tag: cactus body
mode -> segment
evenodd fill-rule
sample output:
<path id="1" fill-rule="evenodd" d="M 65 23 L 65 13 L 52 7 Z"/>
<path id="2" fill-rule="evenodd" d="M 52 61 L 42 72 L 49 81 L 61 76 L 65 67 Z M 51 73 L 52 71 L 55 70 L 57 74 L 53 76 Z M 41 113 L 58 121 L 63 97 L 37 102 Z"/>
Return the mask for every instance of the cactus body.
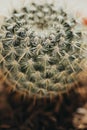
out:
<path id="1" fill-rule="evenodd" d="M 85 70 L 86 52 L 86 45 L 83 41 L 83 36 L 81 31 L 79 28 L 78 24 L 75 19 L 68 14 L 63 10 L 55 10 L 53 5 L 46 4 L 41 6 L 34 3 L 32 3 L 29 9 L 28 7 L 24 8 L 19 12 L 14 11 L 11 18 L 6 18 L 3 25 L 1 26 L 0 33 L 0 68 L 8 79 L 8 80 L 12 82 L 18 90 L 22 90 L 22 91 L 26 90 L 31 94 L 35 94 L 42 97 L 42 96 L 57 95 L 60 91 L 63 92 L 69 88 L 70 84 L 77 82 L 79 73 Z"/>

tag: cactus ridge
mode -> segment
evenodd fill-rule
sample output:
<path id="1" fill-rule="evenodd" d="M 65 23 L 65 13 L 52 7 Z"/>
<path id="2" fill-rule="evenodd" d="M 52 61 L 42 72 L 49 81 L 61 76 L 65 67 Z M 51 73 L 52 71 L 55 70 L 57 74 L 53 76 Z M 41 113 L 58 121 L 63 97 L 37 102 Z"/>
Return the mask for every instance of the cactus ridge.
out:
<path id="1" fill-rule="evenodd" d="M 78 80 L 77 76 L 80 72 L 85 70 L 84 66 L 86 59 L 86 45 L 83 41 L 83 36 L 82 32 L 79 28 L 77 21 L 63 10 L 64 9 L 55 10 L 54 5 L 45 4 L 43 5 L 38 5 L 34 3 L 32 3 L 30 7 L 24 7 L 20 12 L 14 11 L 11 17 L 5 19 L 4 23 L 1 27 L 0 32 L 0 69 L 4 71 L 5 76 L 14 83 L 16 88 L 20 90 L 28 90 L 30 94 L 35 94 L 43 96 L 47 96 L 52 93 L 54 95 L 58 94 L 58 92 L 67 90 L 68 86 Z"/>

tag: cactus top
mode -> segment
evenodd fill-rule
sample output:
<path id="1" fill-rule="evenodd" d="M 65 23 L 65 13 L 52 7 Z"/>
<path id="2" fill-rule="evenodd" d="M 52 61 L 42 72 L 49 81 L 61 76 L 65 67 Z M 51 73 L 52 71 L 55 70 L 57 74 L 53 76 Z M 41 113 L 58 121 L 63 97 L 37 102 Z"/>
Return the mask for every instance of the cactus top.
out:
<path id="1" fill-rule="evenodd" d="M 59 91 L 63 91 L 67 89 L 69 85 L 75 82 L 76 82 L 78 73 L 82 71 L 84 71 L 84 67 L 83 63 L 85 62 L 86 55 L 86 44 L 83 43 L 83 36 L 81 31 L 79 28 L 78 24 L 75 19 L 68 14 L 62 9 L 58 9 L 58 10 L 53 7 L 55 6 L 50 4 L 38 5 L 34 3 L 33 2 L 29 8 L 27 7 L 23 8 L 20 12 L 14 11 L 11 17 L 5 19 L 4 23 L 1 27 L 0 32 L 0 69 L 2 69 L 9 80 L 10 80 L 14 83 L 16 88 L 20 90 L 26 90 L 30 92 L 28 93 L 35 94 L 42 96 L 48 96 L 52 93 L 54 95 L 58 94 Z"/>

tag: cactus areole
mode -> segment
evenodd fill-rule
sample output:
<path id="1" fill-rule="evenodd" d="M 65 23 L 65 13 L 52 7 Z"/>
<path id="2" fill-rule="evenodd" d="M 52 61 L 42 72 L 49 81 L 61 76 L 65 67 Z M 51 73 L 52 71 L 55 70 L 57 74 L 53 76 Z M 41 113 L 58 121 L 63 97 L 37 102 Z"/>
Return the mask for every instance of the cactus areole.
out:
<path id="1" fill-rule="evenodd" d="M 54 5 L 50 4 L 38 5 L 34 3 L 33 3 L 28 7 L 22 8 L 20 12 L 14 11 L 11 17 L 9 18 L 5 18 L 4 22 L 0 29 L 0 68 L 9 81 L 13 82 L 15 86 L 15 88 L 21 91 L 27 90 L 30 94 L 35 94 L 41 96 L 48 96 L 51 94 L 56 95 L 60 92 L 66 91 L 70 84 L 77 82 L 78 78 L 77 77 L 78 74 L 85 69 L 84 66 L 86 59 L 86 45 L 83 41 L 83 35 L 80 26 L 76 21 L 74 17 L 73 17 L 67 13 L 62 9 L 55 9 Z"/>

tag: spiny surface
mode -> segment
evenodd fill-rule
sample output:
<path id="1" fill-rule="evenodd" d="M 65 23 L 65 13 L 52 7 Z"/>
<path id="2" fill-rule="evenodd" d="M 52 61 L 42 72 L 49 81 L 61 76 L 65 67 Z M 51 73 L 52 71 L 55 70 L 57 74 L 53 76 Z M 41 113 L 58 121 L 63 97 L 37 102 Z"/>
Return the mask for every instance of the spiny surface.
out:
<path id="1" fill-rule="evenodd" d="M 55 5 L 44 4 L 46 5 L 41 5 L 41 6 L 34 3 L 32 3 L 30 7 L 26 7 L 21 10 L 20 12 L 14 11 L 11 18 L 6 18 L 3 25 L 1 26 L 0 33 L 0 69 L 3 70 L 8 79 L 14 82 L 16 88 L 19 89 L 24 90 L 28 90 L 30 94 L 35 94 L 43 96 L 52 94 L 55 95 L 60 91 L 64 91 L 68 88 L 69 84 L 71 84 L 77 81 L 77 74 L 84 70 L 85 61 L 86 57 L 86 44 L 83 43 L 83 37 L 78 25 L 75 19 L 68 14 L 63 10 L 56 10 L 54 6 Z"/>

